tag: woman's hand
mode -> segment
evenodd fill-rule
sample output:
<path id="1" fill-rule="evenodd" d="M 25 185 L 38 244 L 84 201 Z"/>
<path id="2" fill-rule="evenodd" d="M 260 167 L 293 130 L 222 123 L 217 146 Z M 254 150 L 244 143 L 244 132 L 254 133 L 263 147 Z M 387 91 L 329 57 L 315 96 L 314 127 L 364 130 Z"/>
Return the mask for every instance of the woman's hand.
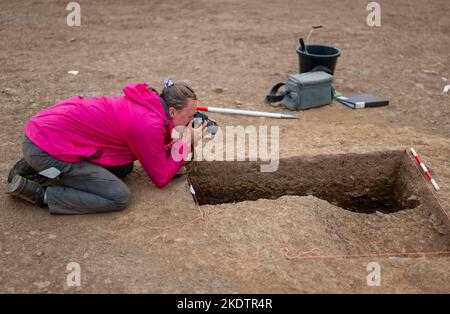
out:
<path id="1" fill-rule="evenodd" d="M 205 120 L 203 123 L 201 127 L 194 128 L 193 125 L 194 120 L 191 120 L 188 125 L 185 129 L 183 133 L 183 141 L 186 143 L 192 144 L 196 146 L 198 141 L 202 138 L 206 131 L 207 122 Z"/>

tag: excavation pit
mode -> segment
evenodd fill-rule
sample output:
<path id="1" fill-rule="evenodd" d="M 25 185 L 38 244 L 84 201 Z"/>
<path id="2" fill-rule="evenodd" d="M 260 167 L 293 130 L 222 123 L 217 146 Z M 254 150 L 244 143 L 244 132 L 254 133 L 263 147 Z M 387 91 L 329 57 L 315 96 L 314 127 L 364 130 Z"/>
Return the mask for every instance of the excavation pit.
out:
<path id="1" fill-rule="evenodd" d="M 278 171 L 270 173 L 260 172 L 260 165 L 268 163 L 247 161 L 237 162 L 222 161 L 216 162 L 198 162 L 197 171 L 190 174 L 190 180 L 195 190 L 198 203 L 216 220 L 210 227 L 223 238 L 228 234 L 231 225 L 234 230 L 228 241 L 238 241 L 237 246 L 265 247 L 267 243 L 284 243 L 309 251 L 314 245 L 320 251 L 335 255 L 402 252 L 446 252 L 450 249 L 449 222 L 447 216 L 432 193 L 413 160 L 403 151 L 385 151 L 362 154 L 323 155 L 280 159 Z"/>
<path id="2" fill-rule="evenodd" d="M 423 190 L 423 184 L 415 166 L 405 151 L 388 151 L 364 154 L 353 154 L 323 155 L 280 159 L 278 171 L 272 172 L 260 172 L 262 162 L 234 161 L 198 162 L 197 171 L 190 176 L 198 201 L 200 205 L 240 202 L 246 200 L 275 199 L 285 195 L 293 195 L 302 196 L 313 195 L 345 209 L 360 213 L 373 213 L 377 212 L 390 213 L 417 207 L 423 202 L 432 201 L 432 196 L 429 191 Z"/>

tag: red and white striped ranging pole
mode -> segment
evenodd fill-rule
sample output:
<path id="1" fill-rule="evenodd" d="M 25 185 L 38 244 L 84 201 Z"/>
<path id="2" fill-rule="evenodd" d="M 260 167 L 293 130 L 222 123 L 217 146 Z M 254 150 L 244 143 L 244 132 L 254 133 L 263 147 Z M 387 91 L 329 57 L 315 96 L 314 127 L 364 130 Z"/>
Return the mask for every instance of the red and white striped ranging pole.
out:
<path id="1" fill-rule="evenodd" d="M 223 113 L 234 114 L 251 116 L 264 117 L 272 118 L 287 119 L 297 119 L 299 118 L 293 115 L 277 113 L 265 112 L 246 110 L 237 109 L 221 108 L 215 107 L 197 106 L 197 110 L 204 111 L 220 113 Z"/>
<path id="2" fill-rule="evenodd" d="M 440 189 L 438 185 L 431 175 L 429 171 L 423 162 L 420 157 L 413 148 L 411 148 L 411 152 L 414 157 L 419 164 L 421 168 L 424 172 L 428 179 L 429 179 L 433 186 L 436 191 L 439 191 Z"/>

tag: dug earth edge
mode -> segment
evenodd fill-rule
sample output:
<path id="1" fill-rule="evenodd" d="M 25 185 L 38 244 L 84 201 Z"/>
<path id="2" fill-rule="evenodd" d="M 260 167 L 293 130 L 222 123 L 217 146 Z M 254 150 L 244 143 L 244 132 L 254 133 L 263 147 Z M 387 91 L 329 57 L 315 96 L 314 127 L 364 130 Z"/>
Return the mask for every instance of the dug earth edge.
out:
<path id="1" fill-rule="evenodd" d="M 248 309 L 259 309 L 272 308 L 272 299 L 239 299 L 241 298 L 225 299 L 226 298 L 221 299 L 220 303 L 212 303 L 212 301 L 200 301 L 196 300 L 194 301 L 184 298 L 184 300 L 178 301 L 177 309 L 203 309 L 206 311 L 210 310 L 211 305 L 216 308 L 220 306 L 220 308 L 225 309 L 231 308 L 239 309 L 243 308 Z"/>

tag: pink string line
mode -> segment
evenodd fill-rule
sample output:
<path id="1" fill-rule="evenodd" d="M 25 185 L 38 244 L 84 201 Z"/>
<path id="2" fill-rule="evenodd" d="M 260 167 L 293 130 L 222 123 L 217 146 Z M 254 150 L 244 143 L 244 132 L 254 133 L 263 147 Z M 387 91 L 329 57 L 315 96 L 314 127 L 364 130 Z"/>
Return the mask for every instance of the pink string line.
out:
<path id="1" fill-rule="evenodd" d="M 304 252 L 300 252 L 296 255 L 290 256 L 288 254 L 290 249 L 286 248 L 282 248 L 280 251 L 285 258 L 289 260 L 298 259 L 329 259 L 350 258 L 373 257 L 388 257 L 411 256 L 416 256 L 421 257 L 425 259 L 428 256 L 445 255 L 449 255 L 450 251 L 423 252 L 412 252 L 402 253 L 400 252 L 396 253 L 392 252 L 388 253 L 373 253 L 351 254 L 324 255 L 315 255 L 312 253 L 317 251 L 317 247 L 309 251 Z"/>

